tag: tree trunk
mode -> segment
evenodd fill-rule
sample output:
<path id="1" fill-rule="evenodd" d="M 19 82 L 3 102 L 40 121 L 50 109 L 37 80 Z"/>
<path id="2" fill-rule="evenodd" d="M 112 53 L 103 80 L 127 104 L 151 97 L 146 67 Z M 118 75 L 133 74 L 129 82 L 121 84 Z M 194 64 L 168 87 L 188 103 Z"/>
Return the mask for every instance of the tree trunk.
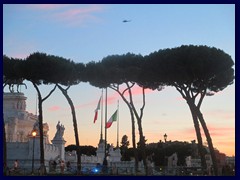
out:
<path id="1" fill-rule="evenodd" d="M 191 96 L 189 90 L 187 90 L 185 86 L 181 87 L 175 86 L 175 88 L 179 91 L 182 96 L 186 101 L 190 109 L 192 116 L 195 130 L 198 142 L 198 150 L 200 155 L 201 161 L 201 163 L 203 174 L 206 169 L 207 165 L 206 166 L 206 161 L 205 156 L 203 151 L 204 149 L 202 141 L 201 133 L 200 129 L 196 112 L 194 110 L 194 105 L 195 97 Z"/>
<path id="2" fill-rule="evenodd" d="M 131 117 L 132 129 L 132 141 L 134 153 L 135 163 L 135 171 L 137 174 L 138 168 L 138 163 L 139 161 L 138 156 L 138 152 L 136 147 L 136 143 L 135 128 L 135 123 L 133 111 L 131 108 L 130 104 L 127 102 L 126 103 L 129 109 Z"/>
<path id="3" fill-rule="evenodd" d="M 129 109 L 131 117 L 132 129 L 132 141 L 134 153 L 135 163 L 135 171 L 137 174 L 138 168 L 138 163 L 139 161 L 138 156 L 138 152 L 136 147 L 136 143 L 135 128 L 135 123 L 134 114 L 129 102 L 127 100 L 124 96 L 124 93 L 121 93 L 119 90 L 112 87 L 109 87 L 112 89 L 116 91 L 122 98 L 124 102 L 125 102 Z M 129 87 L 128 88 L 129 90 Z"/>
<path id="4" fill-rule="evenodd" d="M 135 131 L 135 124 L 134 115 L 131 109 L 131 108 L 129 109 L 131 114 L 132 129 L 132 143 L 134 152 L 135 164 L 135 173 L 137 173 L 138 169 L 138 160 L 139 162 L 138 158 L 138 154 L 136 146 L 136 142 Z"/>
<path id="5" fill-rule="evenodd" d="M 135 108 L 132 103 L 131 101 L 132 108 L 133 106 L 133 111 L 137 120 L 138 127 L 140 139 L 140 150 L 142 157 L 145 170 L 145 174 L 148 175 L 147 166 L 146 156 L 145 147 L 145 139 L 143 135 L 142 125 L 141 120 L 138 115 Z"/>
<path id="6" fill-rule="evenodd" d="M 42 104 L 42 100 L 40 92 L 38 94 L 38 103 L 39 101 L 38 105 L 39 113 L 38 119 L 39 121 L 39 125 L 40 141 L 40 175 L 45 175 L 46 173 L 45 161 L 44 154 L 44 148 L 43 133 L 43 117 Z"/>
<path id="7" fill-rule="evenodd" d="M 38 115 L 39 127 L 40 143 L 40 175 L 46 175 L 45 159 L 44 156 L 44 149 L 43 132 L 43 112 L 42 107 L 43 101 L 44 101 L 53 93 L 56 88 L 56 85 L 45 98 L 42 98 L 40 91 L 37 85 L 33 81 L 32 83 L 36 90 L 38 94 L 38 101 L 39 117 Z"/>
<path id="8" fill-rule="evenodd" d="M 148 170 L 146 158 L 145 141 L 145 139 L 143 135 L 142 124 L 143 110 L 145 106 L 145 92 L 144 88 L 142 88 L 143 92 L 142 90 L 143 100 L 143 105 L 141 109 L 140 110 L 140 116 L 139 116 L 133 103 L 132 94 L 131 89 L 129 89 L 130 102 L 131 108 L 137 120 L 138 127 L 140 139 L 140 151 L 142 156 L 145 172 L 146 175 L 148 175 Z M 128 83 L 127 86 L 129 87 Z"/>
<path id="9" fill-rule="evenodd" d="M 64 89 L 59 85 L 57 85 L 58 87 L 61 91 L 67 100 L 71 108 L 72 116 L 74 130 L 75 136 L 75 140 L 77 148 L 77 174 L 81 174 L 81 159 L 80 146 L 78 133 L 78 129 L 76 115 L 74 105 L 70 97 L 68 96 L 67 92 L 68 91 Z"/>
<path id="10" fill-rule="evenodd" d="M 145 174 L 148 175 L 148 170 L 146 158 L 145 142 L 145 137 L 144 139 L 143 133 L 141 121 L 142 120 L 138 118 L 137 120 L 139 132 L 140 138 L 140 150 L 142 157 L 145 170 Z"/>
<path id="11" fill-rule="evenodd" d="M 192 116 L 194 125 L 197 138 L 198 142 L 198 148 L 201 160 L 201 164 L 203 172 L 205 171 L 207 166 L 206 163 L 205 155 L 203 150 L 204 150 L 203 144 L 202 141 L 201 133 L 198 120 L 197 116 L 194 110 L 194 107 L 189 103 L 188 103 Z"/>
<path id="12" fill-rule="evenodd" d="M 205 122 L 202 114 L 200 110 L 200 109 L 195 106 L 196 107 L 194 107 L 196 111 L 195 111 L 203 128 L 208 144 L 212 160 L 214 172 L 214 175 L 217 176 L 218 174 L 218 168 L 217 161 L 213 145 L 211 137 L 209 131 Z"/>

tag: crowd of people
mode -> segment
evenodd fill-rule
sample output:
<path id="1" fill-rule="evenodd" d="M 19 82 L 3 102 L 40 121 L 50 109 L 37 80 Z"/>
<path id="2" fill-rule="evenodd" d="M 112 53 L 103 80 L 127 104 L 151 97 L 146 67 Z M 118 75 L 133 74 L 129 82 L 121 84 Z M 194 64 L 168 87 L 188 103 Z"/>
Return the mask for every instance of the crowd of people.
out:
<path id="1" fill-rule="evenodd" d="M 60 172 L 63 173 L 64 173 L 65 169 L 66 166 L 66 171 L 71 171 L 72 168 L 71 165 L 70 161 L 66 162 L 66 165 L 65 162 L 63 160 L 59 160 L 58 163 L 54 160 L 51 160 L 49 163 L 50 172 L 51 171 L 56 172 L 57 165 L 59 165 L 60 169 Z"/>
<path id="2" fill-rule="evenodd" d="M 19 170 L 19 161 L 16 159 L 14 162 L 13 166 L 14 167 L 10 168 L 6 165 L 6 162 L 4 165 L 4 175 L 8 175 Z"/>
<path id="3" fill-rule="evenodd" d="M 59 160 L 58 163 L 54 160 L 50 160 L 52 161 L 49 161 L 49 171 L 54 172 L 56 172 L 57 166 L 58 164 L 60 168 L 60 173 L 63 174 L 65 170 L 65 166 L 66 167 L 66 171 L 71 172 L 72 170 L 71 164 L 70 161 L 66 162 L 66 165 L 65 162 L 63 160 Z M 20 169 L 19 165 L 19 161 L 16 159 L 14 162 L 12 167 L 10 169 L 5 163 L 4 166 L 4 175 L 10 175 L 12 173 L 16 172 Z"/>

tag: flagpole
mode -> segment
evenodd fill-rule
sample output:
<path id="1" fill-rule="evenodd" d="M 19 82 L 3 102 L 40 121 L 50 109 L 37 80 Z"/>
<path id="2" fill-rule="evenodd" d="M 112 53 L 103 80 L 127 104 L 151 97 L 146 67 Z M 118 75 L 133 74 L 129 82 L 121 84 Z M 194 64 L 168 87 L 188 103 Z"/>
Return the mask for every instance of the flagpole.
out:
<path id="1" fill-rule="evenodd" d="M 119 101 L 118 99 L 118 103 L 117 110 L 118 108 L 117 122 L 117 148 L 119 148 Z"/>
<path id="2" fill-rule="evenodd" d="M 106 160 L 107 154 L 107 130 L 106 126 L 107 122 L 107 87 L 106 89 L 105 104 L 105 146 L 104 157 L 103 164 L 106 168 L 107 166 L 107 158 Z"/>
<path id="3" fill-rule="evenodd" d="M 102 142 L 103 138 L 102 128 L 103 118 L 103 88 L 102 90 L 102 94 L 101 101 L 102 105 L 101 106 L 101 131 L 100 138 L 100 142 Z"/>

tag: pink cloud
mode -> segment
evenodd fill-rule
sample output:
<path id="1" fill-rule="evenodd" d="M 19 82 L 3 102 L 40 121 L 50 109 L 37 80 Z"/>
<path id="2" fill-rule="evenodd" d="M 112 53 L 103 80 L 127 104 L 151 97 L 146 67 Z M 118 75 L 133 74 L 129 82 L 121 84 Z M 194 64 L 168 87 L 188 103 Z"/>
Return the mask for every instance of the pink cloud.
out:
<path id="1" fill-rule="evenodd" d="M 135 95 L 142 95 L 142 88 L 138 86 L 136 86 L 132 88 L 132 94 Z M 150 93 L 152 93 L 154 91 L 150 89 L 145 89 L 145 94 Z"/>
<path id="2" fill-rule="evenodd" d="M 176 99 L 177 101 L 181 101 L 186 100 L 182 97 L 177 97 Z"/>
<path id="3" fill-rule="evenodd" d="M 136 86 L 134 86 L 131 88 L 131 92 L 133 96 L 136 95 L 142 95 L 142 88 L 138 86 L 134 85 Z M 145 89 L 145 94 L 151 93 L 155 91 L 152 90 L 150 89 Z M 129 96 L 129 94 L 127 90 L 124 94 L 125 97 Z M 126 89 L 121 87 L 120 90 L 120 92 L 122 92 Z M 116 94 L 118 95 L 117 91 Z"/>
<path id="4" fill-rule="evenodd" d="M 133 101 L 136 103 L 142 103 L 142 100 L 134 100 L 134 97 L 140 95 L 142 95 L 142 88 L 138 86 L 133 86 L 135 87 L 131 88 L 132 95 L 133 97 Z M 118 102 L 116 101 L 122 99 L 120 95 L 114 90 L 112 90 L 113 92 L 113 94 L 108 95 L 108 104 L 113 104 Z M 128 102 L 129 100 L 129 94 L 127 90 L 124 94 L 124 97 L 127 98 Z M 147 93 L 151 93 L 154 91 L 150 89 L 145 89 L 145 96 Z M 120 90 L 120 92 L 123 92 L 125 89 L 121 87 Z"/>
<path id="5" fill-rule="evenodd" d="M 62 13 L 58 14 L 64 17 L 68 17 L 72 18 L 74 16 L 81 14 L 87 14 L 91 13 L 100 12 L 103 10 L 102 5 L 90 5 L 90 6 L 82 8 L 71 9 Z"/>
<path id="6" fill-rule="evenodd" d="M 27 5 L 27 7 L 41 10 L 50 10 L 62 8 L 70 5 L 66 4 L 29 4 L 31 5 Z"/>
<path id="7" fill-rule="evenodd" d="M 57 111 L 61 110 L 61 107 L 59 106 L 53 106 L 47 109 L 50 111 Z"/>
<path id="8" fill-rule="evenodd" d="M 205 113 L 207 116 L 216 117 L 222 119 L 235 119 L 235 113 L 232 111 L 225 110 L 215 109 L 217 110 L 212 110 Z"/>
<path id="9" fill-rule="evenodd" d="M 94 14 L 97 13 L 102 12 L 105 8 L 105 6 L 100 4 L 88 4 L 90 5 L 82 4 L 29 4 L 31 5 L 26 5 L 26 7 L 34 10 L 49 12 L 47 15 L 41 17 L 47 18 L 45 19 L 50 20 L 58 22 L 63 23 L 66 25 L 74 26 L 85 25 L 90 22 L 99 22 L 101 21 L 99 17 Z"/>
<path id="10" fill-rule="evenodd" d="M 102 5 L 88 5 L 90 6 L 74 8 L 66 10 L 62 12 L 57 13 L 53 15 L 54 19 L 61 22 L 65 22 L 69 25 L 82 25 L 88 21 L 95 22 L 99 22 L 100 20 L 98 17 L 94 15 L 94 14 L 98 12 L 102 12 L 104 10 L 104 6 Z"/>
<path id="11" fill-rule="evenodd" d="M 90 106 L 93 106 L 95 108 L 97 107 L 100 96 L 99 98 L 93 101 L 90 101 L 90 102 L 78 105 L 75 106 L 76 109 L 86 108 Z M 118 98 L 119 99 L 116 95 L 115 97 L 115 94 L 111 94 L 113 95 L 109 95 L 107 99 L 108 105 L 112 104 L 117 103 Z M 104 97 L 104 105 L 105 103 L 105 95 Z M 95 110 L 94 108 L 93 110 Z"/>
<path id="12" fill-rule="evenodd" d="M 100 97 L 99 98 L 93 101 L 92 101 L 85 103 L 73 106 L 76 108 L 74 109 L 80 109 L 89 107 L 93 107 L 93 111 L 95 110 L 98 104 L 99 99 Z M 49 106 L 48 111 L 60 111 L 58 110 L 65 111 L 69 111 L 70 107 L 68 106 L 64 108 L 60 108 L 62 107 L 55 105 L 50 107 Z M 113 94 L 109 95 L 107 99 L 108 105 L 110 105 L 118 102 L 117 101 L 119 98 L 116 96 L 114 95 L 116 94 Z M 105 103 L 105 95 L 104 97 L 104 105 Z"/>
<path id="13" fill-rule="evenodd" d="M 235 128 L 231 127 L 214 127 L 210 125 L 207 126 L 209 132 L 212 138 L 213 137 L 222 137 L 235 132 Z M 185 135 L 190 135 L 188 136 L 192 135 L 190 136 L 194 135 L 194 136 L 196 135 L 194 127 L 186 129 L 183 131 Z M 202 128 L 201 127 L 201 132 L 202 136 L 204 136 L 204 132 Z"/>
<path id="14" fill-rule="evenodd" d="M 221 144 L 222 145 L 231 147 L 235 146 L 235 141 L 217 141 L 215 143 L 217 144 Z"/>
<path id="15" fill-rule="evenodd" d="M 208 129 L 211 135 L 214 136 L 225 136 L 229 134 L 233 134 L 235 132 L 235 128 L 231 127 L 214 127 L 210 125 L 209 127 L 208 125 Z"/>
<path id="16" fill-rule="evenodd" d="M 112 96 L 109 96 L 107 100 L 108 104 L 113 104 L 118 102 L 116 101 L 120 98 L 114 95 L 110 95 Z"/>
<path id="17" fill-rule="evenodd" d="M 120 95 L 116 92 L 115 91 L 112 93 L 108 93 L 107 101 L 108 105 L 115 104 L 117 104 L 117 101 L 121 99 Z M 76 109 L 85 108 L 91 106 L 96 107 L 94 106 L 98 107 L 97 106 L 99 99 L 96 99 L 96 100 L 86 103 L 78 105 L 75 106 Z M 142 89 L 139 87 L 134 87 L 132 90 L 133 98 L 134 96 L 135 95 L 141 95 L 142 93 Z M 144 91 L 146 92 L 144 93 L 148 93 L 153 92 L 152 90 L 148 89 Z M 105 91 L 104 93 L 104 105 L 105 103 Z M 128 96 L 127 92 L 125 95 L 126 96 Z"/>
<path id="18" fill-rule="evenodd" d="M 194 127 L 190 127 L 192 128 L 188 128 L 180 130 L 172 130 L 167 132 L 168 138 L 168 139 L 173 141 L 175 140 L 186 141 L 197 140 L 196 133 Z M 219 144 L 224 145 L 218 142 L 215 142 L 215 139 L 217 139 L 225 137 L 229 135 L 229 133 L 233 133 L 234 132 L 234 128 L 226 128 L 222 127 L 216 128 L 208 127 L 210 134 L 215 146 L 219 147 Z M 206 140 L 205 135 L 203 130 L 201 128 L 202 140 L 204 141 Z"/>

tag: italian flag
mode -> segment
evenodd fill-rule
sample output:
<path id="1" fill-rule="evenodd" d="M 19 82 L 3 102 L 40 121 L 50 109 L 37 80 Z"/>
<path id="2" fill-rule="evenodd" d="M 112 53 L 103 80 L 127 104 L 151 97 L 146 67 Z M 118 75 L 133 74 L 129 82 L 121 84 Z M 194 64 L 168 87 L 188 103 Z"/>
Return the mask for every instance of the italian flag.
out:
<path id="1" fill-rule="evenodd" d="M 96 110 L 95 110 L 94 123 L 96 122 L 98 115 L 98 110 L 100 110 L 100 107 L 101 97 L 100 97 Z"/>
<path id="2" fill-rule="evenodd" d="M 117 121 L 117 116 L 118 110 L 115 111 L 115 112 L 111 117 L 106 124 L 106 128 L 110 128 L 113 122 L 116 121 Z"/>

